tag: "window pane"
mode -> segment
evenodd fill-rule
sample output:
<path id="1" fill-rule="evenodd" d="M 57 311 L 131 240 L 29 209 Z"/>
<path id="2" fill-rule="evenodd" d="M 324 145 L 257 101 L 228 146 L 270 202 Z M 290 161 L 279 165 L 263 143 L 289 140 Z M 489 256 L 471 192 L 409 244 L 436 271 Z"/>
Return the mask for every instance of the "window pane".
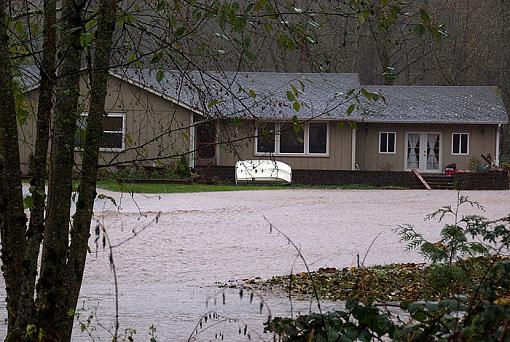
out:
<path id="1" fill-rule="evenodd" d="M 388 148 L 387 152 L 391 153 L 395 153 L 395 133 L 388 133 Z"/>
<path id="2" fill-rule="evenodd" d="M 460 150 L 460 135 L 458 134 L 454 134 L 453 137 L 453 153 L 458 154 Z"/>
<path id="3" fill-rule="evenodd" d="M 122 133 L 103 133 L 102 139 L 101 142 L 101 148 L 122 148 Z"/>
<path id="4" fill-rule="evenodd" d="M 327 153 L 327 123 L 309 123 L 309 153 Z"/>
<path id="5" fill-rule="evenodd" d="M 304 129 L 299 129 L 296 133 L 296 131 L 291 123 L 285 123 L 280 126 L 280 153 L 304 153 Z"/>
<path id="6" fill-rule="evenodd" d="M 387 151 L 387 133 L 380 133 L 380 153 L 386 153 Z"/>
<path id="7" fill-rule="evenodd" d="M 258 128 L 257 147 L 257 152 L 264 153 L 275 153 L 275 122 L 271 123 L 266 123 L 260 124 Z"/>
<path id="8" fill-rule="evenodd" d="M 105 116 L 107 117 L 103 117 L 102 125 L 103 127 L 103 131 L 117 131 L 122 132 L 123 128 L 123 118 L 121 117 L 111 117 Z"/>
<path id="9" fill-rule="evenodd" d="M 463 154 L 467 154 L 468 152 L 468 134 L 462 134 L 461 137 L 461 153 Z"/>

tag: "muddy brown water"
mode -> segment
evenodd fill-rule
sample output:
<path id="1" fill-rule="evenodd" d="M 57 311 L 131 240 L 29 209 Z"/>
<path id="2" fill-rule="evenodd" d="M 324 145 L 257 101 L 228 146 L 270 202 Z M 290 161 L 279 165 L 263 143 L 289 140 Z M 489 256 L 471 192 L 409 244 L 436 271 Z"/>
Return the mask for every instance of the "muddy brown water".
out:
<path id="1" fill-rule="evenodd" d="M 428 237 L 437 237 L 441 226 L 424 220 L 425 215 L 443 205 L 454 204 L 457 196 L 455 191 L 339 190 L 308 190 L 304 189 L 152 195 L 135 195 L 134 200 L 126 195 L 104 191 L 100 192 L 116 198 L 117 206 L 106 200 L 96 201 L 96 218 L 105 226 L 113 245 L 126 241 L 114 250 L 114 259 L 118 275 L 120 333 L 124 334 L 128 328 L 136 329 L 135 341 L 149 341 L 150 326 L 154 325 L 159 342 L 188 340 L 201 316 L 212 310 L 221 316 L 202 325 L 197 340 L 211 340 L 224 334 L 225 340 L 246 340 L 244 326 L 253 340 L 271 340 L 271 336 L 264 334 L 262 323 L 267 319 L 268 307 L 273 316 L 308 312 L 309 308 L 318 309 L 308 301 L 293 300 L 273 294 L 260 294 L 265 304 L 260 315 L 260 299 L 257 293 L 251 305 L 247 293 L 241 299 L 237 289 L 225 289 L 225 306 L 222 293 L 215 284 L 231 280 L 257 277 L 268 278 L 272 275 L 303 271 L 304 265 L 296 260 L 296 250 L 274 229 L 271 234 L 266 219 L 290 236 L 300 247 L 312 271 L 321 267 L 343 267 L 356 265 L 356 255 L 364 256 L 373 239 L 377 237 L 365 260 L 366 265 L 399 262 L 422 262 L 418 253 L 404 251 L 392 229 L 400 224 L 411 223 Z M 90 314 L 94 315 L 88 330 L 82 333 L 78 322 L 72 339 L 78 341 L 109 341 L 114 322 L 114 282 L 107 251 L 103 251 L 100 239 L 97 251 L 92 237 L 90 243 L 92 251 L 88 258 L 79 306 L 80 320 L 85 323 Z M 464 193 L 486 206 L 486 217 L 498 218 L 510 213 L 510 191 L 481 191 Z M 336 308 L 342 304 L 323 302 L 324 309 Z M 126 240 L 143 227 L 136 237 Z M 158 223 L 152 222 L 159 211 Z M 5 336 L 5 323 L 0 334 Z M 1 314 L 5 317 L 5 302 Z M 1 296 L 5 297 L 2 285 Z"/>

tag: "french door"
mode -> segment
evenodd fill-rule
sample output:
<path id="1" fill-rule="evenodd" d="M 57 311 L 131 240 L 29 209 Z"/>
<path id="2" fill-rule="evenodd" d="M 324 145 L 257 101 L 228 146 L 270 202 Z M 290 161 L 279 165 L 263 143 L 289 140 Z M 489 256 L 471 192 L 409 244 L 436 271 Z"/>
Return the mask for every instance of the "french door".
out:
<path id="1" fill-rule="evenodd" d="M 406 142 L 407 146 L 406 151 L 406 170 L 416 169 L 422 171 L 432 172 L 441 170 L 441 134 L 437 133 L 421 132 L 411 132 L 406 134 Z"/>

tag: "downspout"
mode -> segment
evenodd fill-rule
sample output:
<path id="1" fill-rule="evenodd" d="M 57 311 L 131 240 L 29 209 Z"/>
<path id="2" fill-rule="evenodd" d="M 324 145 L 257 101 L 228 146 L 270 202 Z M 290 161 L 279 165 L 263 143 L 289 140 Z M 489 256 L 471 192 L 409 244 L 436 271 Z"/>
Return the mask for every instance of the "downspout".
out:
<path id="1" fill-rule="evenodd" d="M 501 124 L 499 124 L 497 128 L 496 137 L 496 142 L 495 161 L 495 165 L 498 166 L 499 166 L 500 162 L 500 136 Z"/>
<path id="2" fill-rule="evenodd" d="M 351 146 L 351 168 L 352 170 L 356 170 L 356 144 L 357 128 L 352 128 L 351 139 L 352 137 Z"/>
<path id="3" fill-rule="evenodd" d="M 194 117 L 194 113 L 190 111 L 190 118 L 189 123 L 190 121 L 189 130 L 190 143 L 188 163 L 190 169 L 194 169 L 195 167 L 195 132 Z"/>

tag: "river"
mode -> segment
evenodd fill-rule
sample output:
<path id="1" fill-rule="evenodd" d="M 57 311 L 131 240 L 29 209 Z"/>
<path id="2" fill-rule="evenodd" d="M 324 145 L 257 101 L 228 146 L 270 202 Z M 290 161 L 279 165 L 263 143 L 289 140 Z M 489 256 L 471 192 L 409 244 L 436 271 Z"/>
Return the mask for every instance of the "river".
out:
<path id="1" fill-rule="evenodd" d="M 203 314 L 215 311 L 219 316 L 203 323 L 195 340 L 211 340 L 224 334 L 225 340 L 247 340 L 248 333 L 253 340 L 272 340 L 271 336 L 263 333 L 263 323 L 271 311 L 272 316 L 285 315 L 309 312 L 309 301 L 293 301 L 292 306 L 287 297 L 271 294 L 255 294 L 251 304 L 248 292 L 241 298 L 237 289 L 220 289 L 215 285 L 231 280 L 258 277 L 267 278 L 277 274 L 288 274 L 294 266 L 294 272 L 305 270 L 302 262 L 296 261 L 296 251 L 276 229 L 270 231 L 268 221 L 285 233 L 298 245 L 311 268 L 355 266 L 357 254 L 364 255 L 372 242 L 376 238 L 364 264 L 383 264 L 395 262 L 419 262 L 423 260 L 416 252 L 406 252 L 392 231 L 398 224 L 411 223 L 428 237 L 437 237 L 441 226 L 424 220 L 425 215 L 443 205 L 456 203 L 456 191 L 389 190 L 298 190 L 249 191 L 129 196 L 106 191 L 98 191 L 115 199 L 116 206 L 107 199 L 95 201 L 96 219 L 105 227 L 112 245 L 122 244 L 113 249 L 113 257 L 118 277 L 120 334 L 136 330 L 135 341 L 149 341 L 152 325 L 158 341 L 179 341 L 189 339 Z M 87 319 L 92 315 L 89 326 L 83 333 L 77 321 L 73 341 L 108 341 L 114 325 L 115 300 L 113 272 L 108 260 L 108 249 L 103 250 L 101 238 L 96 249 L 93 236 L 90 241 L 91 252 L 88 258 L 78 311 L 80 321 L 87 325 Z M 486 217 L 499 218 L 510 213 L 509 191 L 479 191 L 466 193 L 486 207 Z M 325 308 L 337 307 L 342 304 L 323 302 Z M 5 318 L 5 302 L 1 313 Z M 5 323 L 0 334 L 5 335 Z M 5 297 L 2 285 L 1 296 Z"/>

